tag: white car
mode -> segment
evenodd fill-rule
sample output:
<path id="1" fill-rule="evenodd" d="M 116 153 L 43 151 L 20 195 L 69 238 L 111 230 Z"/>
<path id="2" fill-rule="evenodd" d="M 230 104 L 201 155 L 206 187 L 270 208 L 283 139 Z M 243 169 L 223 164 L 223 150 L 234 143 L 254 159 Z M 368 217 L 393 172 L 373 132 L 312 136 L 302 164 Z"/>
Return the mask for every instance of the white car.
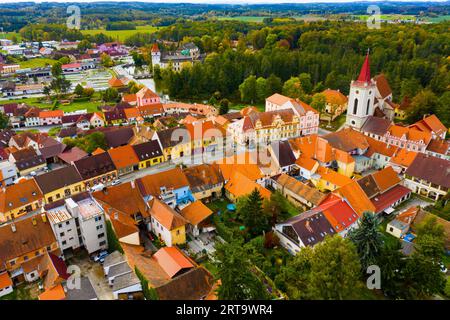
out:
<path id="1" fill-rule="evenodd" d="M 119 179 L 115 180 L 111 183 L 111 186 L 113 186 L 117 185 L 121 183 L 121 180 Z"/>
<path id="2" fill-rule="evenodd" d="M 446 266 L 445 267 L 444 263 L 440 262 L 442 263 L 439 263 L 439 264 L 441 271 L 442 272 L 446 274 L 448 270 Z"/>

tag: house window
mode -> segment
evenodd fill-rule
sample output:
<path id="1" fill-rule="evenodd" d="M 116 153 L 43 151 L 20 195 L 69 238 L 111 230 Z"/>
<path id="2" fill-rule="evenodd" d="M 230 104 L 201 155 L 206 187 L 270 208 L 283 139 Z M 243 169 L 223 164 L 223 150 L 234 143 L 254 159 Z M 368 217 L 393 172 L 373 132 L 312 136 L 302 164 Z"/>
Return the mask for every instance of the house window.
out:
<path id="1" fill-rule="evenodd" d="M 62 237 L 66 234 L 63 232 L 62 232 L 60 233 L 60 237 Z"/>
<path id="2" fill-rule="evenodd" d="M 68 243 L 65 241 L 66 240 L 62 241 L 62 245 L 66 245 Z"/>
<path id="3" fill-rule="evenodd" d="M 104 233 L 100 233 L 99 235 L 98 233 L 98 237 L 99 239 L 104 237 Z"/>
<path id="4" fill-rule="evenodd" d="M 99 246 L 104 246 L 106 243 L 106 241 L 101 241 L 99 244 Z"/>

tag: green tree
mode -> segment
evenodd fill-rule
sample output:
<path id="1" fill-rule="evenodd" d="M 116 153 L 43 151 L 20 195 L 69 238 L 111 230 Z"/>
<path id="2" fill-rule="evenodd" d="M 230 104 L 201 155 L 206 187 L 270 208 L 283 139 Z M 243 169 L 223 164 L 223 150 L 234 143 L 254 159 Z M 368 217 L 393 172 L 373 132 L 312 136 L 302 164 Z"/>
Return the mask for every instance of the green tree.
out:
<path id="1" fill-rule="evenodd" d="M 240 95 L 241 93 L 241 100 L 244 102 L 253 104 L 257 99 L 256 87 L 257 83 L 256 80 L 256 76 L 252 75 L 247 78 L 244 81 L 239 87 Z"/>
<path id="2" fill-rule="evenodd" d="M 6 114 L 2 113 L 0 113 L 0 129 L 4 129 L 8 127 L 9 125 L 10 120 L 8 116 Z"/>
<path id="3" fill-rule="evenodd" d="M 255 236 L 260 234 L 264 231 L 268 229 L 268 221 L 267 217 L 264 213 L 263 208 L 263 199 L 261 196 L 259 191 L 255 188 L 248 196 L 240 198 L 238 202 L 238 206 L 237 213 L 239 217 L 243 222 L 251 236 Z"/>
<path id="4" fill-rule="evenodd" d="M 77 84 L 77 85 L 74 90 L 74 93 L 79 97 L 83 96 L 84 93 L 84 89 L 82 85 L 81 84 Z"/>
<path id="5" fill-rule="evenodd" d="M 282 90 L 283 95 L 287 96 L 294 99 L 300 99 L 304 94 L 303 88 L 302 88 L 300 80 L 298 77 L 292 77 L 284 83 Z"/>
<path id="6" fill-rule="evenodd" d="M 379 231 L 380 219 L 373 213 L 365 211 L 358 223 L 358 227 L 349 232 L 349 239 L 355 244 L 360 260 L 363 274 L 369 266 L 377 264 L 377 260 L 380 254 L 383 243 L 383 234 Z"/>
<path id="7" fill-rule="evenodd" d="M 280 93 L 282 90 L 283 84 L 281 79 L 272 73 L 267 79 L 267 88 L 266 97 L 268 97 L 273 94 L 276 93 Z"/>
<path id="8" fill-rule="evenodd" d="M 228 113 L 229 109 L 229 105 L 230 103 L 228 99 L 224 98 L 225 99 L 221 99 L 219 103 L 220 107 L 219 108 L 219 114 L 223 115 L 224 114 Z"/>
<path id="9" fill-rule="evenodd" d="M 256 82 L 256 96 L 257 102 L 263 102 L 267 96 L 268 89 L 267 80 L 262 77 L 259 77 Z"/>
<path id="10" fill-rule="evenodd" d="M 313 87 L 310 74 L 306 73 L 301 73 L 298 78 L 301 84 L 301 86 L 303 90 L 306 94 L 310 94 L 312 91 Z"/>
<path id="11" fill-rule="evenodd" d="M 100 61 L 101 65 L 107 68 L 114 66 L 114 63 L 109 55 L 105 53 L 102 53 L 100 57 Z"/>
<path id="12" fill-rule="evenodd" d="M 358 291 L 362 288 L 362 283 L 360 280 L 360 265 L 356 249 L 352 242 L 337 235 L 326 237 L 323 242 L 316 244 L 314 248 L 308 247 L 302 248 L 293 259 L 289 260 L 286 265 L 275 278 L 275 283 L 280 289 L 285 290 L 291 299 L 328 299 L 337 300 L 357 298 Z"/>
<path id="13" fill-rule="evenodd" d="M 105 90 L 104 90 L 101 95 L 102 95 L 102 100 L 106 102 L 114 102 L 118 100 L 119 96 L 118 90 L 114 88 L 109 88 Z"/>
<path id="14" fill-rule="evenodd" d="M 326 98 L 324 94 L 320 93 L 317 93 L 313 95 L 311 103 L 311 107 L 312 107 L 318 111 L 320 113 L 324 112 L 325 111 L 326 103 Z"/>
<path id="15" fill-rule="evenodd" d="M 221 280 L 221 284 L 218 290 L 218 297 L 222 300 L 254 300 L 269 299 L 268 293 L 261 281 L 255 274 L 252 269 L 252 265 L 246 250 L 244 250 L 242 242 L 234 242 L 228 243 L 217 243 L 215 248 L 214 261 L 218 271 L 217 278 Z"/>
<path id="16" fill-rule="evenodd" d="M 421 91 L 412 99 L 411 104 L 410 110 L 408 114 L 407 121 L 411 123 L 415 122 L 421 119 L 425 115 L 433 114 L 439 107 L 439 101 L 436 95 L 429 89 L 426 89 Z"/>
<path id="17" fill-rule="evenodd" d="M 442 225 L 437 223 L 437 218 L 432 216 L 428 216 L 425 220 L 420 223 L 416 228 L 416 232 L 417 236 L 416 241 L 416 250 L 436 263 L 440 263 L 444 252 L 444 246 L 446 237 L 444 229 Z"/>

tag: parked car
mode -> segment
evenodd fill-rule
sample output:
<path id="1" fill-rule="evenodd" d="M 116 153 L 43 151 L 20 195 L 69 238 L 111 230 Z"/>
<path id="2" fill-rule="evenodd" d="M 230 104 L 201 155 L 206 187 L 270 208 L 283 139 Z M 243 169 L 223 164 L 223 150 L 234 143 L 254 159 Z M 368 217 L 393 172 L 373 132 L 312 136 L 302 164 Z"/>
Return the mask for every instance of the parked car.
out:
<path id="1" fill-rule="evenodd" d="M 92 192 L 100 191 L 104 189 L 105 187 L 105 185 L 101 183 L 96 185 L 95 185 L 89 190 Z"/>
<path id="2" fill-rule="evenodd" d="M 113 186 L 117 185 L 121 183 L 121 180 L 119 179 L 114 180 L 111 184 L 111 186 Z"/>
<path id="3" fill-rule="evenodd" d="M 105 250 L 102 251 L 98 253 L 98 254 L 94 256 L 94 262 L 99 262 L 103 259 L 104 262 L 104 258 L 108 255 L 108 252 Z"/>
<path id="4" fill-rule="evenodd" d="M 32 177 L 36 176 L 38 174 L 34 171 L 31 171 L 29 175 Z"/>
<path id="5" fill-rule="evenodd" d="M 441 271 L 442 272 L 446 274 L 448 270 L 444 263 L 442 262 L 440 263 L 439 264 Z"/>

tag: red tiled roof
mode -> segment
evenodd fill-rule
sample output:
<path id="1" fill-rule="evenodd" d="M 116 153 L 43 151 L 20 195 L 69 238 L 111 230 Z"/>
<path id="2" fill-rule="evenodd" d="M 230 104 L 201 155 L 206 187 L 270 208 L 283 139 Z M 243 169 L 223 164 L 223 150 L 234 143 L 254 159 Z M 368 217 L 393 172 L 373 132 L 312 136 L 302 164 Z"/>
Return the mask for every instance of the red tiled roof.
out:
<path id="1" fill-rule="evenodd" d="M 379 213 L 386 209 L 392 205 L 400 199 L 405 196 L 411 192 L 411 190 L 401 185 L 396 185 L 395 187 L 382 194 L 380 194 L 373 198 L 371 201 L 375 207 L 375 213 Z"/>

